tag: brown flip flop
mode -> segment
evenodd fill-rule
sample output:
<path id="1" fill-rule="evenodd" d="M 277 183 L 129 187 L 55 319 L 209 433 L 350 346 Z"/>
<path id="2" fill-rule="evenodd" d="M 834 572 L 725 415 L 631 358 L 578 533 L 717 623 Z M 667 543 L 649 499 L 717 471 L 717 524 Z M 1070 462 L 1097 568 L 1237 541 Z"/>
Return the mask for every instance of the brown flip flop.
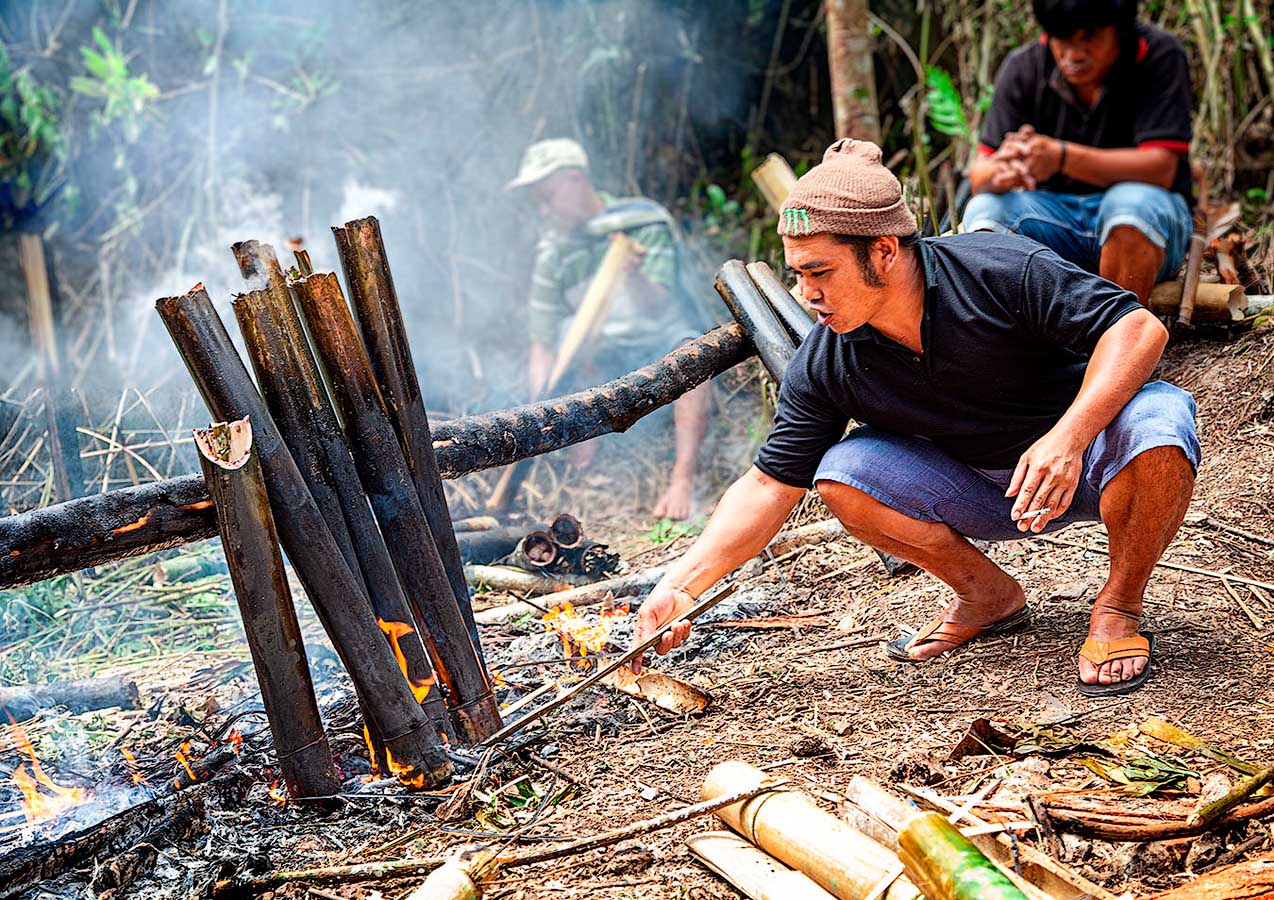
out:
<path id="1" fill-rule="evenodd" d="M 1076 688 L 1083 696 L 1096 697 L 1117 696 L 1127 694 L 1140 689 L 1149 678 L 1154 657 L 1155 637 L 1152 632 L 1145 632 L 1131 637 L 1109 641 L 1098 641 L 1086 639 L 1079 654 L 1096 666 L 1115 660 L 1142 657 L 1147 658 L 1147 664 L 1139 675 L 1123 681 L 1108 684 L 1096 683 L 1090 684 L 1076 678 Z"/>
<path id="2" fill-rule="evenodd" d="M 927 623 L 918 633 L 910 634 L 905 632 L 898 638 L 888 643 L 885 648 L 887 655 L 899 661 L 916 663 L 926 661 L 911 658 L 906 651 L 917 643 L 929 640 L 938 640 L 954 644 L 953 650 L 979 637 L 1005 634 L 1028 624 L 1030 619 L 1029 606 L 1024 606 L 1005 618 L 986 626 L 969 626 L 945 621 L 939 616 Z"/>

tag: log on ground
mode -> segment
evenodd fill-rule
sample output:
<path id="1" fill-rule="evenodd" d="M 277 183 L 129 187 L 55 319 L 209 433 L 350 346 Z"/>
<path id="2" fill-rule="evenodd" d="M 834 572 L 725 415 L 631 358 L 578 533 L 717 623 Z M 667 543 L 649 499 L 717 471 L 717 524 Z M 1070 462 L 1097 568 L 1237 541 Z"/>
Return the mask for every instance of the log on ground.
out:
<path id="1" fill-rule="evenodd" d="M 434 430 L 434 445 L 442 478 L 456 478 L 570 446 L 605 434 L 623 432 L 645 416 L 756 353 L 738 324 L 717 327 L 648 366 L 597 387 L 540 403 L 439 423 Z M 215 514 L 201 475 L 188 475 L 74 500 L 0 519 L 0 588 L 19 586 L 105 563 L 156 551 L 211 537 L 217 533 Z"/>
<path id="2" fill-rule="evenodd" d="M 140 695 L 135 682 L 118 676 L 114 677 L 55 682 L 42 685 L 25 685 L 0 687 L 0 713 L 19 721 L 31 718 L 43 709 L 62 706 L 74 713 L 78 713 L 116 707 L 123 709 L 136 709 L 140 707 Z"/>

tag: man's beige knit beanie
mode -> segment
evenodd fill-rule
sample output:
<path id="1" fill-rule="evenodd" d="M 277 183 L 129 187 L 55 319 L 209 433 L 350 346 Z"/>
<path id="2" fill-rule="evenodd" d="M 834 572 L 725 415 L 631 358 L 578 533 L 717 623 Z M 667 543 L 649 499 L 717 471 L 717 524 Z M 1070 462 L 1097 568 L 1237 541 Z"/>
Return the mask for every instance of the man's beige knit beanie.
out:
<path id="1" fill-rule="evenodd" d="M 875 143 L 842 138 L 827 149 L 822 162 L 799 179 L 787 198 L 778 225 L 778 234 L 796 237 L 822 233 L 877 237 L 886 235 L 905 236 L 916 232 L 915 219 L 903 203 L 900 181 L 882 163 L 881 149 Z"/>

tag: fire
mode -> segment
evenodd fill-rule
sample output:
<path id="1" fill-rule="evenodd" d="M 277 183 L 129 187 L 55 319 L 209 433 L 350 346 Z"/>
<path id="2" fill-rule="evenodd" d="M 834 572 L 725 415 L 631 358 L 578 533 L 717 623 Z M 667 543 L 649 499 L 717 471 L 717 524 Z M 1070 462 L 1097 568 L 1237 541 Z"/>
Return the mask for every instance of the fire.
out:
<path id="1" fill-rule="evenodd" d="M 136 759 L 133 753 L 125 747 L 120 750 L 121 754 L 124 758 L 128 767 L 132 781 L 134 785 L 141 785 L 145 783 L 145 779 L 140 769 Z"/>
<path id="2" fill-rule="evenodd" d="M 506 679 L 500 671 L 491 668 L 490 673 L 493 687 L 507 687 L 508 685 Z"/>
<path id="3" fill-rule="evenodd" d="M 191 751 L 191 747 L 189 741 L 185 741 L 181 745 L 180 749 L 175 754 L 176 760 L 181 764 L 193 784 L 199 780 L 189 763 L 189 758 Z"/>
<path id="4" fill-rule="evenodd" d="M 288 796 L 286 790 L 279 787 L 279 783 L 276 779 L 271 785 L 268 792 L 268 797 L 281 806 L 286 806 L 288 802 Z"/>
<path id="5" fill-rule="evenodd" d="M 90 793 L 86 789 L 64 787 L 53 782 L 44 771 L 32 744 L 24 731 L 15 723 L 10 726 L 17 748 L 26 758 L 13 773 L 13 780 L 23 795 L 22 806 L 27 825 L 34 825 L 59 817 L 67 810 L 84 803 L 89 799 Z"/>
<path id="6" fill-rule="evenodd" d="M 390 772 L 397 777 L 398 781 L 406 787 L 420 789 L 426 787 L 426 774 L 411 766 L 398 763 L 393 757 L 391 752 L 386 747 L 386 756 Z"/>
<path id="7" fill-rule="evenodd" d="M 236 727 L 227 734 L 226 741 L 233 749 L 237 753 L 241 751 L 244 739 L 240 731 Z"/>
<path id="8" fill-rule="evenodd" d="M 413 680 L 409 673 L 406 657 L 400 645 L 400 638 L 414 633 L 414 629 L 406 623 L 390 622 L 378 618 L 377 622 L 383 632 L 389 637 L 395 656 L 402 671 L 410 686 L 417 703 L 423 703 L 435 683 L 435 679 L 431 676 L 425 679 Z"/>
<path id="9" fill-rule="evenodd" d="M 567 603 L 548 611 L 542 619 L 547 630 L 558 635 L 562 641 L 563 651 L 568 661 L 578 668 L 586 669 L 591 667 L 593 662 L 590 657 L 607 650 L 613 620 L 627 614 L 630 609 L 627 604 L 612 608 L 604 608 L 600 611 L 598 624 L 589 624 L 577 613 L 572 604 Z"/>

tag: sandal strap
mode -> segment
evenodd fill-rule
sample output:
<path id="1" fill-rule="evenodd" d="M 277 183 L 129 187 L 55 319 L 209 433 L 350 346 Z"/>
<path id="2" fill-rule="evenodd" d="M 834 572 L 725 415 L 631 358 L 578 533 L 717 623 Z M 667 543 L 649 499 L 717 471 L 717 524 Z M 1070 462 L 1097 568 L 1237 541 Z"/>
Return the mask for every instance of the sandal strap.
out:
<path id="1" fill-rule="evenodd" d="M 1144 657 L 1149 659 L 1150 653 L 1149 639 L 1139 634 L 1131 637 L 1109 641 L 1101 641 L 1086 639 L 1079 655 L 1097 666 L 1113 660 Z"/>
<path id="2" fill-rule="evenodd" d="M 907 644 L 908 649 L 926 641 L 941 641 L 957 645 L 965 643 L 985 630 L 985 626 L 972 626 L 951 622 L 944 621 L 941 617 L 936 617 L 928 622 Z"/>

